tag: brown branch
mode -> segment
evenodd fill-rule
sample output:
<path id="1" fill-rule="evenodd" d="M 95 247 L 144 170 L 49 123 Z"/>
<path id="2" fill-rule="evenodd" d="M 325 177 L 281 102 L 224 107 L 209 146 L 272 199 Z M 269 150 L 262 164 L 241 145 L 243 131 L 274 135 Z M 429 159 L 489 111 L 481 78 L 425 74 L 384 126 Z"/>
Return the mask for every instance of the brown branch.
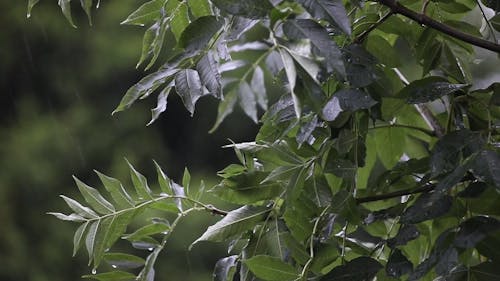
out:
<path id="1" fill-rule="evenodd" d="M 356 43 L 360 43 L 363 42 L 367 35 L 382 24 L 384 22 L 391 16 L 394 14 L 391 9 L 386 15 L 385 15 L 376 22 L 370 26 L 367 30 L 364 31 L 354 39 L 355 44 Z"/>
<path id="2" fill-rule="evenodd" d="M 489 41 L 476 37 L 453 28 L 447 25 L 437 21 L 429 17 L 424 14 L 418 13 L 401 5 L 395 0 L 375 0 L 385 6 L 389 7 L 393 13 L 400 14 L 417 22 L 432 28 L 455 38 L 473 45 L 479 47 L 498 53 L 500 53 L 500 44 Z"/>
<path id="3" fill-rule="evenodd" d="M 431 191 L 436 187 L 432 184 L 428 184 L 417 188 L 406 189 L 379 195 L 370 196 L 358 198 L 355 199 L 357 204 L 361 204 L 371 202 L 385 200 L 399 197 L 414 194 Z"/>

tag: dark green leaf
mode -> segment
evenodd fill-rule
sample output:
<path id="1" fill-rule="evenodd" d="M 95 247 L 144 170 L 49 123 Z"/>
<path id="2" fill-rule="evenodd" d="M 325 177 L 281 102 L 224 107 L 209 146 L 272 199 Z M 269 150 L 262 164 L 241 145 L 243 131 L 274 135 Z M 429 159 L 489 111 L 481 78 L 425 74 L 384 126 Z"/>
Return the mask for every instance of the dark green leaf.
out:
<path id="1" fill-rule="evenodd" d="M 398 246 L 406 245 L 409 241 L 416 239 L 419 237 L 420 233 L 416 226 L 414 225 L 403 225 L 399 231 L 398 232 L 396 236 L 387 240 L 388 245 L 392 248 Z"/>
<path id="2" fill-rule="evenodd" d="M 27 13 L 27 17 L 29 18 L 31 17 L 31 13 L 32 9 L 39 1 L 40 0 L 29 0 L 28 2 Z"/>
<path id="3" fill-rule="evenodd" d="M 159 115 L 165 111 L 167 107 L 167 99 L 172 88 L 171 86 L 166 86 L 159 94 L 157 100 L 157 106 L 153 109 L 151 109 L 151 115 L 152 115 L 151 119 L 147 125 L 148 126 L 158 119 Z"/>
<path id="4" fill-rule="evenodd" d="M 213 0 L 212 2 L 221 10 L 232 15 L 236 15 L 245 17 L 250 18 L 262 18 L 266 17 L 269 12 L 273 7 L 271 3 L 267 0 L 248 0 L 244 1 L 232 0 Z"/>
<path id="5" fill-rule="evenodd" d="M 154 266 L 157 258 L 162 249 L 161 247 L 156 247 L 151 254 L 147 257 L 145 265 L 143 269 L 139 274 L 135 280 L 138 281 L 154 281 L 155 273 Z"/>
<path id="6" fill-rule="evenodd" d="M 500 31 L 500 14 L 498 14 L 496 15 L 489 20 L 492 26 L 496 31 Z"/>
<path id="7" fill-rule="evenodd" d="M 489 233 L 494 232 L 500 230 L 500 221 L 494 218 L 483 216 L 478 216 L 471 218 L 461 224 L 455 238 L 455 246 L 463 248 L 470 248 L 474 247 L 477 243 L 484 239 Z"/>
<path id="8" fill-rule="evenodd" d="M 194 51 L 200 50 L 207 47 L 209 42 L 215 34 L 219 31 L 222 26 L 222 22 L 218 20 L 215 16 L 205 16 L 199 18 L 192 22 L 185 28 L 180 37 L 179 42 L 179 46 L 189 52 Z"/>
<path id="9" fill-rule="evenodd" d="M 400 55 L 398 54 L 393 46 L 391 46 L 387 40 L 380 36 L 376 35 L 372 35 L 367 38 L 366 45 L 366 49 L 373 55 L 377 58 L 379 62 L 383 64 L 387 67 L 397 67 L 401 65 L 401 61 L 399 59 Z"/>
<path id="10" fill-rule="evenodd" d="M 476 198 L 480 196 L 488 187 L 487 183 L 481 182 L 473 182 L 467 186 L 467 188 L 458 193 L 457 196 L 463 198 Z"/>
<path id="11" fill-rule="evenodd" d="M 115 210 L 114 206 L 103 197 L 99 192 L 99 191 L 89 186 L 82 182 L 74 176 L 73 177 L 81 193 L 87 202 L 93 209 L 99 213 L 104 214 L 109 214 L 114 212 Z"/>
<path id="12" fill-rule="evenodd" d="M 411 262 L 407 259 L 399 249 L 394 249 L 391 255 L 390 256 L 386 266 L 386 272 L 388 276 L 399 278 L 401 276 L 409 273 L 413 271 L 413 266 Z"/>
<path id="13" fill-rule="evenodd" d="M 71 13 L 71 6 L 70 4 L 71 0 L 58 0 L 58 4 L 60 7 L 62 11 L 62 12 L 68 21 L 71 25 L 72 26 L 76 28 L 76 26 L 73 22 L 72 16 Z"/>
<path id="14" fill-rule="evenodd" d="M 233 256 L 226 257 L 219 260 L 217 262 L 214 269 L 213 277 L 213 281 L 232 281 L 236 270 L 238 256 L 237 255 L 233 255 Z"/>
<path id="15" fill-rule="evenodd" d="M 351 27 L 350 20 L 348 16 L 344 6 L 341 0 L 297 0 L 313 17 L 326 20 L 335 25 L 339 27 L 342 31 L 348 35 L 352 34 L 351 33 Z"/>
<path id="16" fill-rule="evenodd" d="M 286 210 L 283 216 L 287 226 L 290 230 L 292 235 L 297 241 L 302 242 L 306 240 L 312 234 L 313 224 L 309 218 L 300 210 L 295 208 L 290 207 L 286 209 Z"/>
<path id="17" fill-rule="evenodd" d="M 128 239 L 126 240 L 132 241 L 139 240 L 144 237 L 157 234 L 164 234 L 168 233 L 171 229 L 172 228 L 168 225 L 163 223 L 154 223 L 145 226 L 137 230 L 133 233 L 123 236 L 123 239 Z"/>
<path id="18" fill-rule="evenodd" d="M 208 227 L 204 234 L 191 245 L 193 245 L 201 241 L 208 241 L 221 242 L 226 240 L 245 231 L 253 228 L 264 219 L 269 210 L 268 208 L 248 206 L 244 206 L 230 212 L 221 220 L 215 224 Z"/>
<path id="19" fill-rule="evenodd" d="M 500 156 L 498 152 L 491 150 L 484 150 L 480 152 L 473 165 L 473 172 L 476 177 L 500 190 Z"/>
<path id="20" fill-rule="evenodd" d="M 104 260 L 115 268 L 131 269 L 140 267 L 144 265 L 145 264 L 145 260 L 139 257 L 133 255 L 121 253 L 106 253 L 104 256 Z"/>
<path id="21" fill-rule="evenodd" d="M 298 274 L 293 266 L 284 262 L 280 259 L 275 257 L 259 255 L 243 261 L 255 275 L 259 278 L 264 280 L 275 281 L 289 281 L 294 280 L 298 278 Z"/>
<path id="22" fill-rule="evenodd" d="M 446 275 L 450 273 L 458 264 L 458 253 L 456 249 L 452 247 L 450 247 L 440 255 L 435 270 L 438 275 Z"/>
<path id="23" fill-rule="evenodd" d="M 176 90 L 178 94 L 181 98 L 187 110 L 193 115 L 195 109 L 195 105 L 198 99 L 203 95 L 203 91 L 201 83 L 200 77 L 197 71 L 190 69 L 186 69 L 177 73 L 175 77 L 175 84 Z"/>
<path id="24" fill-rule="evenodd" d="M 240 106 L 248 117 L 249 117 L 256 123 L 258 122 L 257 111 L 257 102 L 256 97 L 254 93 L 246 81 L 242 81 L 239 85 L 238 95 L 239 99 L 239 104 Z"/>
<path id="25" fill-rule="evenodd" d="M 383 267 L 380 263 L 373 259 L 368 257 L 359 257 L 347 262 L 343 265 L 335 267 L 332 271 L 320 279 L 322 281 L 365 281 L 370 280 L 375 277 L 379 270 Z"/>
<path id="26" fill-rule="evenodd" d="M 448 195 L 432 193 L 424 193 L 418 197 L 414 204 L 407 208 L 401 217 L 401 222 L 407 224 L 412 224 L 435 218 L 445 214 L 451 207 L 452 203 L 452 197 Z"/>
<path id="27" fill-rule="evenodd" d="M 414 81 L 404 88 L 399 94 L 401 97 L 405 97 L 408 103 L 412 104 L 416 104 L 430 102 L 447 95 L 451 94 L 468 86 L 467 84 L 453 84 L 440 77 L 432 76 L 431 77 L 427 77 L 420 80 Z"/>
<path id="28" fill-rule="evenodd" d="M 334 70 L 340 74 L 345 76 L 345 69 L 341 52 L 339 48 L 331 38 L 324 27 L 312 20 L 308 19 L 298 19 L 296 20 L 289 20 L 284 23 L 283 29 L 286 35 L 291 39 L 297 40 L 304 39 L 309 39 L 313 46 L 313 52 L 317 55 L 323 57 L 329 73 L 330 73 Z"/>
<path id="29" fill-rule="evenodd" d="M 88 18 L 89 24 L 92 25 L 91 11 L 92 7 L 93 0 L 80 0 L 81 5 L 86 14 Z"/>
<path id="30" fill-rule="evenodd" d="M 219 72 L 218 65 L 214 58 L 213 52 L 208 52 L 205 56 L 201 58 L 196 67 L 201 79 L 202 84 L 207 88 L 212 95 L 218 98 L 222 98 L 221 76 Z"/>

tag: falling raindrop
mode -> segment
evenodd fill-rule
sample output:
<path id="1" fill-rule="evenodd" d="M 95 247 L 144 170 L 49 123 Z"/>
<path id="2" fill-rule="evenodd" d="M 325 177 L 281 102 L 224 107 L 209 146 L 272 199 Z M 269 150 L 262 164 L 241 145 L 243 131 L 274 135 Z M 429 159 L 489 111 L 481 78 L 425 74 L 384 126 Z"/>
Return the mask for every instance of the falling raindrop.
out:
<path id="1" fill-rule="evenodd" d="M 151 247 L 146 250 L 150 251 L 153 251 L 154 249 L 155 248 Z"/>
<path id="2" fill-rule="evenodd" d="M 95 268 L 93 269 L 92 270 L 92 274 L 94 274 L 94 276 L 97 272 Z"/>
<path id="3" fill-rule="evenodd" d="M 115 269 L 119 266 L 115 265 L 111 265 L 113 269 L 114 267 Z"/>

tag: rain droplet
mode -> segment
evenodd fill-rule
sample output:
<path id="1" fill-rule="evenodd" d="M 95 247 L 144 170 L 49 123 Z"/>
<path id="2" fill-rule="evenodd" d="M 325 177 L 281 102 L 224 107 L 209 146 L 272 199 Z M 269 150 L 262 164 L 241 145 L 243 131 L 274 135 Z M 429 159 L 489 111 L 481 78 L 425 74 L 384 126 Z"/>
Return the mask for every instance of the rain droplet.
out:
<path id="1" fill-rule="evenodd" d="M 153 251 L 154 249 L 155 248 L 151 247 L 146 250 L 150 251 Z"/>
<path id="2" fill-rule="evenodd" d="M 116 270 L 117 266 L 118 265 L 111 265 L 113 269 L 114 267 Z"/>
<path id="3" fill-rule="evenodd" d="M 94 276 L 97 272 L 95 268 L 93 269 L 92 270 L 92 274 L 94 274 Z"/>

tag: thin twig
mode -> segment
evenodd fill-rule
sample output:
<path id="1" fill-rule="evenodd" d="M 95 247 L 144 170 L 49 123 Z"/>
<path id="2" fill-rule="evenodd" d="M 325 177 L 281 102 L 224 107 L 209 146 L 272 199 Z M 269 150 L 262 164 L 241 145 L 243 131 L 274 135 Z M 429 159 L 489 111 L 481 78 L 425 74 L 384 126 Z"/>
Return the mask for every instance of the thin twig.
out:
<path id="1" fill-rule="evenodd" d="M 417 188 L 413 188 L 401 190 L 384 194 L 377 195 L 358 198 L 355 199 L 357 204 L 361 204 L 371 202 L 385 200 L 389 199 L 396 198 L 408 195 L 431 191 L 435 188 L 435 184 L 429 184 Z"/>
<path id="2" fill-rule="evenodd" d="M 364 31 L 354 39 L 355 44 L 356 43 L 360 43 L 364 41 L 368 34 L 378 27 L 389 18 L 394 14 L 392 10 L 385 15 L 376 22 L 371 25 L 368 29 Z"/>
<path id="3" fill-rule="evenodd" d="M 401 5 L 398 1 L 394 0 L 375 0 L 379 3 L 390 8 L 393 13 L 400 14 L 415 21 L 419 23 L 427 26 L 450 36 L 473 45 L 479 47 L 498 53 L 500 53 L 500 44 L 479 38 L 456 29 L 435 20 L 423 14 L 414 11 L 406 7 Z"/>

